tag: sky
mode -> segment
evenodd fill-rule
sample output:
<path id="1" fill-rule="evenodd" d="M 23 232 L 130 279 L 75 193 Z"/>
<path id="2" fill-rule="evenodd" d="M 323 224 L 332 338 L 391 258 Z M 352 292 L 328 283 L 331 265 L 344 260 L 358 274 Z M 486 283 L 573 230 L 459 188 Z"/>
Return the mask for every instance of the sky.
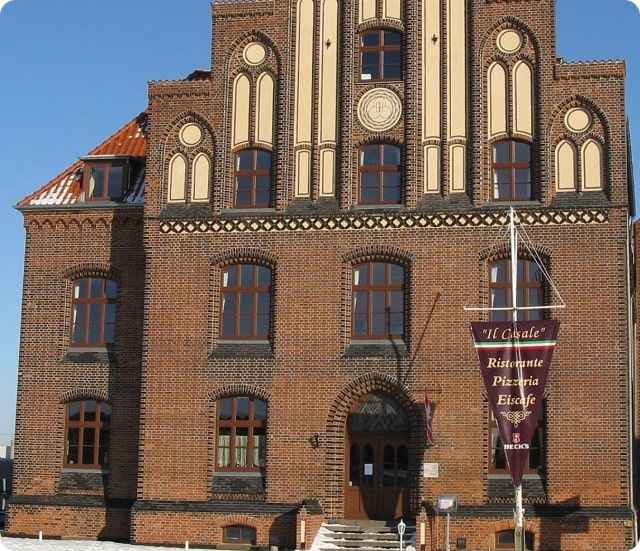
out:
<path id="1" fill-rule="evenodd" d="M 4 329 L 0 334 L 0 445 L 9 443 L 14 430 L 24 243 L 22 216 L 13 207 L 19 200 L 51 179 L 146 107 L 148 80 L 180 79 L 196 68 L 210 68 L 210 1 L 204 0 L 11 0 L 0 1 L 0 71 L 0 223 L 4 244 L 0 252 L 0 324 Z M 636 181 L 640 182 L 640 136 L 635 131 L 640 125 L 640 23 L 640 12 L 630 0 L 557 0 L 557 54 L 567 60 L 624 59 L 628 63 L 627 106 L 631 124 L 636 172 Z"/>

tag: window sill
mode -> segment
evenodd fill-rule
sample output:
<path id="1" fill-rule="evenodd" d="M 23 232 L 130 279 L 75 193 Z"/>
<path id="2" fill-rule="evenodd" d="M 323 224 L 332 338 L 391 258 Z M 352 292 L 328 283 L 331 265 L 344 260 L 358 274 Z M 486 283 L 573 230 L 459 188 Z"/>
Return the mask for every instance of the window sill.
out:
<path id="1" fill-rule="evenodd" d="M 231 340 L 227 341 L 220 340 L 209 354 L 209 358 L 274 358 L 273 349 L 270 341 L 253 341 Z"/>
<path id="2" fill-rule="evenodd" d="M 382 211 L 387 210 L 398 210 L 406 208 L 405 204 L 357 204 L 352 207 L 353 210 L 378 210 Z"/>
<path id="3" fill-rule="evenodd" d="M 276 208 L 227 208 L 222 210 L 222 216 L 229 215 L 237 216 L 238 215 L 251 216 L 249 215 L 272 214 L 276 212 Z"/>
<path id="4" fill-rule="evenodd" d="M 406 356 L 408 351 L 404 340 L 396 340 L 392 341 L 386 340 L 369 340 L 355 341 L 350 342 L 343 355 L 344 358 L 370 357 L 402 358 Z"/>
<path id="5" fill-rule="evenodd" d="M 90 348 L 86 347 L 71 347 L 73 348 L 68 348 L 62 360 L 63 363 L 82 364 L 109 364 L 115 361 L 114 351 L 112 347 L 105 348 L 103 347 Z"/>

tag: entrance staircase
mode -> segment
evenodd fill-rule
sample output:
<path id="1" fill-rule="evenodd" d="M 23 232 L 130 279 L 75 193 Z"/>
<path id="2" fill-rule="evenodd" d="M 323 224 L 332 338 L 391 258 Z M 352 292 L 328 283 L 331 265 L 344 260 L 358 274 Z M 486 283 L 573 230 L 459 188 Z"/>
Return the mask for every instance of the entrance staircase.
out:
<path id="1" fill-rule="evenodd" d="M 320 530 L 312 546 L 311 551 L 389 551 L 400 550 L 400 542 L 397 527 L 397 522 L 375 521 L 362 521 L 342 520 L 325 523 Z M 409 545 L 415 546 L 415 525 L 405 521 L 407 525 L 403 540 L 403 550 Z"/>

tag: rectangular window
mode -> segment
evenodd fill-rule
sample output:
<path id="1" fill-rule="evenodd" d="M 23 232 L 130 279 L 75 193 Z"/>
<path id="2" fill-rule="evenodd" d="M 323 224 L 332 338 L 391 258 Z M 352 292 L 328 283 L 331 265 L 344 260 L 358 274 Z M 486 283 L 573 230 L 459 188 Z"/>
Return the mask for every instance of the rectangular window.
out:
<path id="1" fill-rule="evenodd" d="M 117 285 L 114 281 L 101 278 L 85 278 L 74 282 L 74 288 L 72 298 L 72 322 L 71 341 L 73 346 L 85 346 L 89 347 L 102 346 L 115 343 Z"/>
<path id="2" fill-rule="evenodd" d="M 126 180 L 128 172 L 127 167 L 121 162 L 117 164 L 111 163 L 98 163 L 87 161 L 84 173 L 84 188 L 86 195 L 86 200 L 91 201 L 104 200 L 118 201 L 122 199 L 126 191 Z"/>

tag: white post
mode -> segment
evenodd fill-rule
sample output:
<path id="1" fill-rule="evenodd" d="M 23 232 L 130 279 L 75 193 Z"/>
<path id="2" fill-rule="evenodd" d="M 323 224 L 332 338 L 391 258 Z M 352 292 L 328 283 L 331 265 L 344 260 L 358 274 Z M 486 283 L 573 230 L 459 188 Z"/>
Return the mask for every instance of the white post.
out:
<path id="1" fill-rule="evenodd" d="M 40 542 L 44 541 L 43 540 L 43 532 L 41 531 L 39 531 L 38 540 Z"/>
<path id="2" fill-rule="evenodd" d="M 400 551 L 403 551 L 403 537 L 405 533 L 406 528 L 406 524 L 404 523 L 403 519 L 401 519 L 397 526 L 398 533 L 399 535 Z"/>
<path id="3" fill-rule="evenodd" d="M 189 551 L 189 541 L 187 541 L 189 540 L 185 541 L 185 551 Z"/>
<path id="4" fill-rule="evenodd" d="M 450 551 L 450 514 L 451 513 L 447 512 L 446 535 L 446 551 Z"/>
<path id="5" fill-rule="evenodd" d="M 514 327 L 518 320 L 517 299 L 518 263 L 518 236 L 515 225 L 515 210 L 511 206 L 510 211 L 511 278 L 512 312 Z M 515 531 L 514 535 L 515 543 L 515 551 L 524 551 L 524 517 L 522 485 L 520 485 L 515 488 L 515 502 L 516 507 L 515 514 Z M 522 367 L 518 365 L 518 378 L 522 383 L 523 377 Z M 522 403 L 525 403 L 524 394 L 524 386 L 520 384 L 520 391 L 522 398 Z"/>

